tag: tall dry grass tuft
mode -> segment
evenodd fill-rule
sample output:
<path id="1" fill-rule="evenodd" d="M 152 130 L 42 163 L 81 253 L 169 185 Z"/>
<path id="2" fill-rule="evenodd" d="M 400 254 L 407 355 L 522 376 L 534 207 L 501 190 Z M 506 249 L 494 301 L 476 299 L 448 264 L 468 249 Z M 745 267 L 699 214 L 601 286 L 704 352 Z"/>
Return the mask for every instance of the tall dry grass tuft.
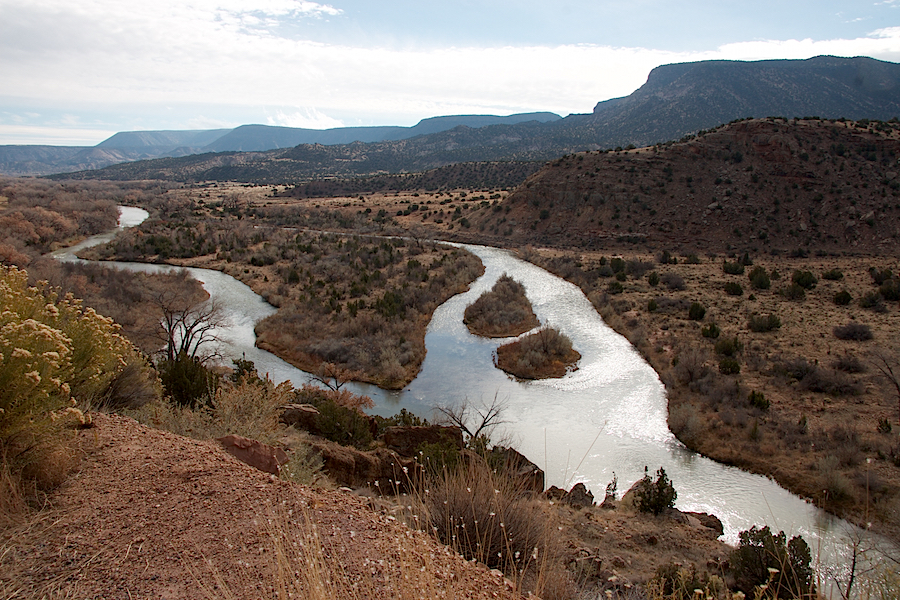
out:
<path id="1" fill-rule="evenodd" d="M 502 570 L 521 592 L 530 591 L 544 598 L 565 598 L 570 584 L 561 559 L 562 545 L 554 517 L 547 505 L 539 501 L 520 483 L 501 472 L 494 471 L 483 459 L 472 457 L 453 470 L 446 470 L 421 491 L 417 502 L 420 515 L 418 521 L 428 527 L 437 539 L 466 558 Z"/>
<path id="2" fill-rule="evenodd" d="M 361 564 L 351 564 L 345 558 L 352 550 L 333 537 L 320 535 L 318 526 L 308 508 L 296 513 L 277 503 L 266 517 L 264 527 L 269 540 L 266 556 L 268 560 L 253 576 L 265 588 L 273 591 L 273 597 L 303 600 L 372 600 L 384 598 L 403 600 L 423 600 L 460 598 L 457 575 L 438 562 L 435 548 L 422 533 L 408 530 L 395 538 L 393 548 L 380 560 L 363 559 Z M 242 597 L 229 588 L 222 573 L 214 572 L 204 574 L 192 573 L 205 596 L 211 600 Z"/>

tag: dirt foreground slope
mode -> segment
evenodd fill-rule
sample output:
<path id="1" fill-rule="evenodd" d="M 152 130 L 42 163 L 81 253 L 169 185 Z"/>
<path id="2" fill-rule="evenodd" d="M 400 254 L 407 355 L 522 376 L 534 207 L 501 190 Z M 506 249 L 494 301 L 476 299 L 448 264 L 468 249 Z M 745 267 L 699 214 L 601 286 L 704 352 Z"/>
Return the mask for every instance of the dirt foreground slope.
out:
<path id="1" fill-rule="evenodd" d="M 126 417 L 96 415 L 96 427 L 82 432 L 83 466 L 53 497 L 54 506 L 38 522 L 6 533 L 0 543 L 0 596 L 5 598 L 44 597 L 115 598 L 355 598 L 517 598 L 504 579 L 453 554 L 423 534 L 416 533 L 367 507 L 365 499 L 339 491 L 316 491 L 275 478 L 238 462 L 212 442 L 199 442 L 146 427 Z"/>

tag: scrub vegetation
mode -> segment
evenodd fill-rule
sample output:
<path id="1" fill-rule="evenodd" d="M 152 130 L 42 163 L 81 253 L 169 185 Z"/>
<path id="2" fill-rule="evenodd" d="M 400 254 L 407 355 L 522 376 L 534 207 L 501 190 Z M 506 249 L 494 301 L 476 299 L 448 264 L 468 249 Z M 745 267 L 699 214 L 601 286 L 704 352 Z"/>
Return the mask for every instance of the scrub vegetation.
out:
<path id="1" fill-rule="evenodd" d="M 526 295 L 524 286 L 504 273 L 489 291 L 485 292 L 472 304 L 465 309 L 464 322 L 471 333 L 487 337 L 506 337 L 517 336 L 538 326 L 539 322 Z"/>

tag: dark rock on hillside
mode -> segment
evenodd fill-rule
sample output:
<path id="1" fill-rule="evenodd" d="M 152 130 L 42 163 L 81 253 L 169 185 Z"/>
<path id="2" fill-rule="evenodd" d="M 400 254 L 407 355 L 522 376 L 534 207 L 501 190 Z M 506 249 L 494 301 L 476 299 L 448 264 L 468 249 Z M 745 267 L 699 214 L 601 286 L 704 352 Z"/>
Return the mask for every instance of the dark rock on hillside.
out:
<path id="1" fill-rule="evenodd" d="M 494 446 L 491 452 L 490 461 L 521 485 L 523 490 L 539 494 L 544 491 L 545 477 L 543 470 L 529 460 L 525 456 L 513 449 L 500 446 Z"/>
<path id="2" fill-rule="evenodd" d="M 381 438 L 387 448 L 405 457 L 414 457 L 421 446 L 427 444 L 449 445 L 461 450 L 464 446 L 461 428 L 454 426 L 444 426 L 434 425 L 432 426 L 393 426 L 385 428 Z"/>
<path id="3" fill-rule="evenodd" d="M 287 463 L 288 457 L 284 450 L 250 439 L 235 435 L 228 435 L 217 439 L 227 452 L 242 462 L 264 472 L 278 474 L 281 466 Z"/>
<path id="4" fill-rule="evenodd" d="M 424 474 L 424 468 L 414 460 L 409 458 L 403 458 L 388 448 L 379 448 L 369 451 L 362 451 L 325 440 L 317 439 L 310 442 L 310 447 L 322 457 L 324 470 L 332 480 L 341 485 L 352 487 L 369 487 L 380 490 L 384 493 L 402 493 L 411 491 L 416 482 L 421 481 Z"/>

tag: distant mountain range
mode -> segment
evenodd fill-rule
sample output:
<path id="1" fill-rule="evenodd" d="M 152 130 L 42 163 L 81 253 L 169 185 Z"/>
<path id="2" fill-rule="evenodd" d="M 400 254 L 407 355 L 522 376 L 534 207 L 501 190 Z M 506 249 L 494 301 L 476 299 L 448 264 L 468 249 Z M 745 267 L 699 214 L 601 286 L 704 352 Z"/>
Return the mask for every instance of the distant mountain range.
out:
<path id="1" fill-rule="evenodd" d="M 575 151 L 650 145 L 675 139 L 740 118 L 774 116 L 889 120 L 900 116 L 900 65 L 864 57 L 848 58 L 821 56 L 805 60 L 735 61 L 708 61 L 660 66 L 651 72 L 645 85 L 629 96 L 598 103 L 592 114 L 571 115 L 561 119 L 546 113 L 509 117 L 521 122 L 453 121 L 472 117 L 447 117 L 426 120 L 406 131 L 411 137 L 392 139 L 394 128 L 363 128 L 382 130 L 383 140 L 340 143 L 342 135 L 354 135 L 344 129 L 304 132 L 322 137 L 286 149 L 246 152 L 250 147 L 257 149 L 283 142 L 286 147 L 298 138 L 280 138 L 280 128 L 239 127 L 204 147 L 213 150 L 236 147 L 237 142 L 225 142 L 229 136 L 241 134 L 242 152 L 205 154 L 175 158 L 180 154 L 173 149 L 169 158 L 116 165 L 99 171 L 79 173 L 73 177 L 112 179 L 172 179 L 182 181 L 222 179 L 256 183 L 298 183 L 325 176 L 352 176 L 423 171 L 457 163 L 480 161 L 546 161 Z"/>
<path id="2" fill-rule="evenodd" d="M 413 127 L 390 126 L 346 127 L 321 130 L 259 125 L 243 125 L 233 129 L 119 132 L 95 146 L 85 147 L 18 145 L 0 146 L 0 174 L 13 175 L 39 175 L 97 169 L 114 164 L 158 158 L 179 157 L 204 153 L 244 151 L 261 151 L 288 148 L 303 144 L 318 144 L 331 145 L 364 142 L 396 141 L 439 132 L 461 126 L 476 128 L 498 124 L 516 124 L 531 121 L 544 123 L 562 119 L 559 115 L 547 111 L 506 116 L 484 115 L 461 115 L 426 118 Z"/>

